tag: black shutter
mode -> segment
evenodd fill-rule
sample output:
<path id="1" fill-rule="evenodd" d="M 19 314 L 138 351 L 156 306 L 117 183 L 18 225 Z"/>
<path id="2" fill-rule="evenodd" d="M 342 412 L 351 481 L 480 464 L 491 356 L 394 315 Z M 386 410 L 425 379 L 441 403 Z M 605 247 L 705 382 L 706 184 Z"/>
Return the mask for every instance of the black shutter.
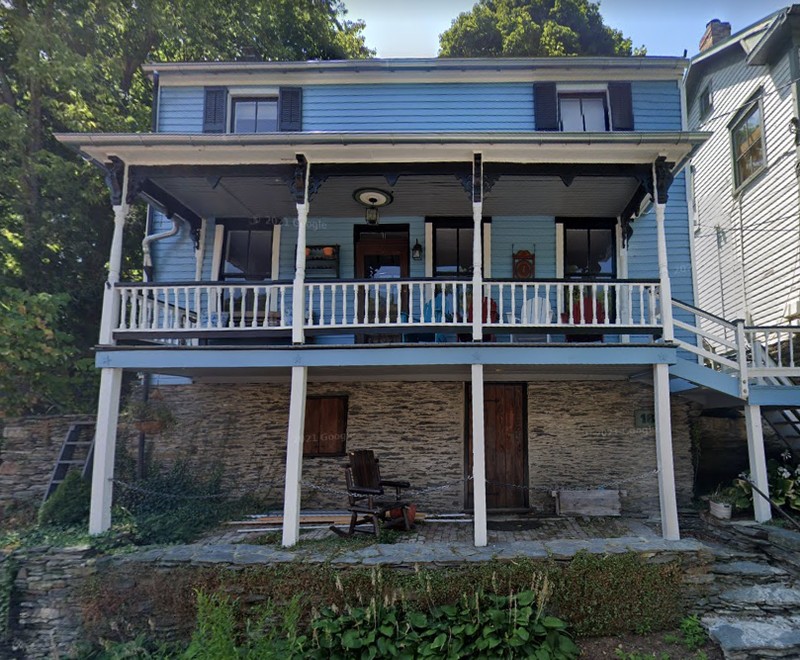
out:
<path id="1" fill-rule="evenodd" d="M 634 121 L 632 105 L 632 99 L 631 84 L 628 82 L 609 82 L 608 87 L 609 96 L 611 107 L 611 115 L 613 131 L 634 131 Z"/>
<path id="2" fill-rule="evenodd" d="M 227 90 L 223 87 L 206 87 L 204 103 L 203 130 L 204 133 L 226 133 L 226 120 Z"/>
<path id="3" fill-rule="evenodd" d="M 278 118 L 279 116 L 278 131 L 302 131 L 302 88 L 296 87 L 281 87 L 279 91 Z"/>
<path id="4" fill-rule="evenodd" d="M 555 131 L 559 130 L 558 116 L 558 105 L 556 83 L 536 83 L 533 88 L 534 92 L 535 131 Z"/>

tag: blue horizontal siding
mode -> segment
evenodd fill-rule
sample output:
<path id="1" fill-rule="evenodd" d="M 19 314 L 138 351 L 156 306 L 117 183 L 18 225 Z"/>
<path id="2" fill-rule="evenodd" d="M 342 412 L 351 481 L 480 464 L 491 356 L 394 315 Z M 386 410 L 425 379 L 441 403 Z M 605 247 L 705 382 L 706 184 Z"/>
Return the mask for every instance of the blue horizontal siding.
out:
<path id="1" fill-rule="evenodd" d="M 188 223 L 181 221 L 179 233 L 174 236 L 157 241 L 151 244 L 151 251 L 154 267 L 154 280 L 163 282 L 172 281 L 195 281 L 195 260 L 194 241 Z M 151 235 L 169 230 L 172 226 L 172 221 L 168 219 L 160 212 L 153 212 Z"/>
<path id="2" fill-rule="evenodd" d="M 529 217 L 492 217 L 492 277 L 512 279 L 512 255 L 514 251 L 527 250 L 535 254 L 535 278 L 553 278 L 556 274 L 555 251 L 555 231 L 554 218 L 550 216 L 533 216 Z"/>
<path id="3" fill-rule="evenodd" d="M 664 131 L 681 130 L 681 112 L 680 93 L 677 81 L 656 82 L 638 81 L 632 83 L 632 101 L 634 117 L 634 127 L 636 131 Z"/>
<path id="4" fill-rule="evenodd" d="M 160 90 L 158 131 L 168 133 L 201 133 L 203 129 L 204 87 L 162 87 Z"/>
<path id="5" fill-rule="evenodd" d="M 526 131 L 534 129 L 533 112 L 533 89 L 531 84 L 523 83 L 495 84 L 390 84 L 313 86 L 303 87 L 303 131 L 489 131 Z"/>

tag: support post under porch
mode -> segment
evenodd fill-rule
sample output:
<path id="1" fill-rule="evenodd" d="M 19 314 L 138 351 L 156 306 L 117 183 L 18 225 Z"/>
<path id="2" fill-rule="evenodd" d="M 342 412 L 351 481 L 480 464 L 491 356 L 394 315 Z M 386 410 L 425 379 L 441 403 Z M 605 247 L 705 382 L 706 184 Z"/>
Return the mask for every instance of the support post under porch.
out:
<path id="1" fill-rule="evenodd" d="M 485 432 L 484 417 L 484 370 L 482 364 L 472 364 L 471 369 L 471 384 L 472 444 L 474 529 L 474 546 L 483 547 L 488 544 L 486 490 Z"/>
<path id="2" fill-rule="evenodd" d="M 111 525 L 111 513 L 116 439 L 122 376 L 122 368 L 103 368 L 101 374 L 95 435 L 89 526 L 89 533 L 95 535 L 107 531 Z"/>
<path id="3" fill-rule="evenodd" d="M 307 367 L 292 367 L 289 419 L 287 437 L 287 450 L 284 497 L 284 507 L 282 537 L 282 545 L 286 547 L 295 545 L 299 539 L 299 532 L 301 497 L 302 459 L 307 383 Z"/>
<path id="4" fill-rule="evenodd" d="M 766 464 L 761 413 L 761 407 L 757 405 L 745 405 L 745 414 L 750 472 L 752 481 L 757 489 L 769 498 L 769 488 Z M 766 522 L 772 518 L 770 501 L 754 490 L 753 495 L 754 515 L 756 522 Z"/>
<path id="5" fill-rule="evenodd" d="M 680 536 L 677 507 L 672 440 L 669 377 L 669 368 L 667 364 L 655 364 L 653 368 L 656 447 L 660 509 L 661 515 L 662 535 L 665 540 L 679 540 Z"/>

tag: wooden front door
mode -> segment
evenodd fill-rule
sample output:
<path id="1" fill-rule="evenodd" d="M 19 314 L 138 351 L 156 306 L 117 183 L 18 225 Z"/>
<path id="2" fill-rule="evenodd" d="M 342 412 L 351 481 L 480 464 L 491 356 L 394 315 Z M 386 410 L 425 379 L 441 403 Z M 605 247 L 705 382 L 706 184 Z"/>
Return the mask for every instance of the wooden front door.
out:
<path id="1" fill-rule="evenodd" d="M 526 442 L 526 393 L 524 384 L 485 383 L 484 389 L 485 451 L 486 455 L 487 505 L 488 509 L 519 509 L 528 507 L 528 478 Z M 468 386 L 466 411 L 467 417 L 466 459 L 467 475 L 472 474 L 472 431 L 471 392 Z M 466 508 L 473 509 L 473 497 L 472 482 L 468 481 Z"/>

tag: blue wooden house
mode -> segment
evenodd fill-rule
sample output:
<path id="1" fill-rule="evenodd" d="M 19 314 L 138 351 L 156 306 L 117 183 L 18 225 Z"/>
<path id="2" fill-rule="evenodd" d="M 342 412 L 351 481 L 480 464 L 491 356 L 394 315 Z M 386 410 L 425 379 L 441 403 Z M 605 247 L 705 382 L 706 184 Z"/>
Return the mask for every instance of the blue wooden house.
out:
<path id="1" fill-rule="evenodd" d="M 552 492 L 605 487 L 620 494 L 622 510 L 660 518 L 665 539 L 679 538 L 678 505 L 692 496 L 689 424 L 698 402 L 723 398 L 750 411 L 752 473 L 763 488 L 766 482 L 758 406 L 798 397 L 793 388 L 759 386 L 768 369 L 748 347 L 752 330 L 695 309 L 695 286 L 684 165 L 709 134 L 686 131 L 679 83 L 687 62 L 676 57 L 537 59 L 418 59 L 314 62 L 171 63 L 147 66 L 156 89 L 152 134 L 60 134 L 59 139 L 105 170 L 111 189 L 116 224 L 96 364 L 102 370 L 90 528 L 95 534 L 109 527 L 122 372 L 149 373 L 178 413 L 179 427 L 153 445 L 156 451 L 191 446 L 195 455 L 222 462 L 230 491 L 270 484 L 284 502 L 283 544 L 296 543 L 301 505 L 345 506 L 325 489 L 343 489 L 342 458 L 350 448 L 375 449 L 386 472 L 412 480 L 426 508 L 473 511 L 475 544 L 487 543 L 487 511 L 552 509 Z M 137 199 L 149 203 L 144 282 L 119 282 L 121 244 L 127 211 Z"/>

